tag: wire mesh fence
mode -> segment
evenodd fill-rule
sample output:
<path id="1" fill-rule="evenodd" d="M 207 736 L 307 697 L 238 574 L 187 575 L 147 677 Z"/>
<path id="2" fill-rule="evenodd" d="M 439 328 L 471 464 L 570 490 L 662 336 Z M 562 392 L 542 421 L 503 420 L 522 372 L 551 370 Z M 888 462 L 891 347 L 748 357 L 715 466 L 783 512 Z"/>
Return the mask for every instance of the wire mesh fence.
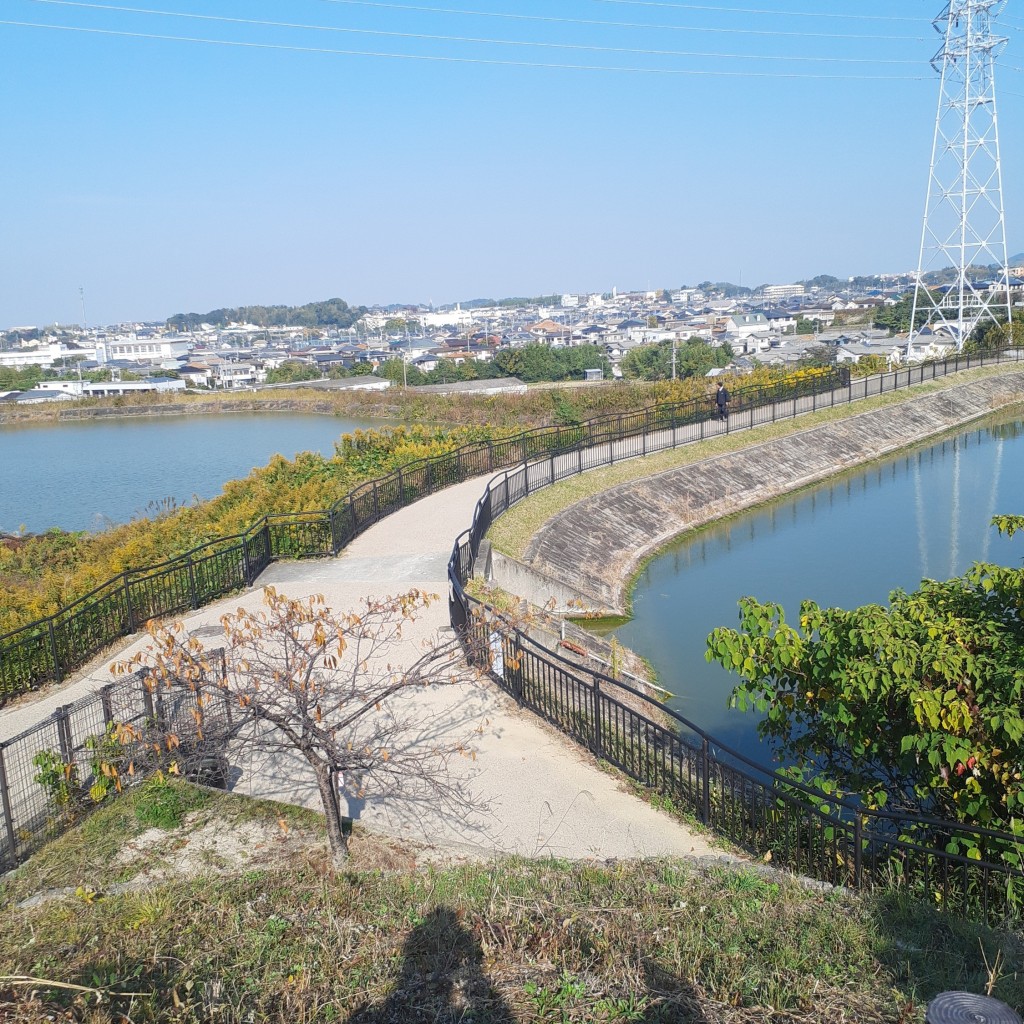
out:
<path id="1" fill-rule="evenodd" d="M 219 752 L 240 714 L 212 677 L 195 688 L 166 691 L 153 687 L 143 670 L 109 684 L 75 702 L 58 708 L 53 714 L 0 745 L 0 872 L 15 866 L 44 844 L 78 823 L 91 807 L 141 780 L 149 769 L 173 762 L 188 777 L 210 752 Z M 211 652 L 212 672 L 218 672 L 222 651 Z M 204 723 L 201 734 L 196 722 Z"/>

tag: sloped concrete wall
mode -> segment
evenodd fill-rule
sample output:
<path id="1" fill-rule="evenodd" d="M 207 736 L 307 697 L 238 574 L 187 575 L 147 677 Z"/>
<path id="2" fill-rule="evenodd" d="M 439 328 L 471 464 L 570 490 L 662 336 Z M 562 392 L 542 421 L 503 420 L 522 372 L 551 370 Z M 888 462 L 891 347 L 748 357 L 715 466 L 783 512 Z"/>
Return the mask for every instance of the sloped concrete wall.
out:
<path id="1" fill-rule="evenodd" d="M 836 423 L 817 426 L 790 436 L 621 485 L 580 501 L 550 519 L 531 540 L 522 561 L 542 579 L 561 582 L 585 607 L 618 615 L 626 612 L 628 582 L 645 558 L 672 539 L 686 531 L 910 446 L 1007 406 L 1024 402 L 1024 371 L 961 385 L 886 408 L 862 413 Z"/>

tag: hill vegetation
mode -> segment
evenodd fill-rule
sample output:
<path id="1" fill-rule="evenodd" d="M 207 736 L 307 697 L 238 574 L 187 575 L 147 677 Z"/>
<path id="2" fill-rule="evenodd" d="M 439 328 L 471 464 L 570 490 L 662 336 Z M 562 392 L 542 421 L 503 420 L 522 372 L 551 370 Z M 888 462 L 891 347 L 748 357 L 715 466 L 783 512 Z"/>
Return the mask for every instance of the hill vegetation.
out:
<path id="1" fill-rule="evenodd" d="M 464 309 L 504 307 L 512 308 L 524 306 L 554 306 L 559 304 L 562 296 L 555 294 L 531 297 L 507 297 L 502 299 L 480 298 L 463 301 L 458 304 Z"/>
<path id="2" fill-rule="evenodd" d="M 339 297 L 297 306 L 275 305 L 268 306 L 258 305 L 216 309 L 206 313 L 180 313 L 168 318 L 167 326 L 179 330 L 192 330 L 205 323 L 214 326 L 225 327 L 232 323 L 246 323 L 260 326 L 323 327 L 348 328 L 358 321 L 367 311 L 363 306 L 351 307 Z"/>
<path id="3" fill-rule="evenodd" d="M 607 864 L 509 858 L 449 867 L 428 863 L 438 853 L 355 830 L 351 869 L 336 874 L 323 859 L 323 823 L 308 811 L 157 781 L 104 804 L 77 829 L 55 841 L 0 884 L 0 1017 L 28 1024 L 57 1020 L 109 1024 L 156 1022 L 343 1022 L 370 1024 L 471 1021 L 475 1024 L 648 1024 L 690 1021 L 706 1024 L 921 1023 L 926 1002 L 945 989 L 987 990 L 1012 1006 L 1024 1001 L 1019 936 L 946 915 L 898 890 L 858 895 L 810 888 L 779 874 L 678 860 Z"/>

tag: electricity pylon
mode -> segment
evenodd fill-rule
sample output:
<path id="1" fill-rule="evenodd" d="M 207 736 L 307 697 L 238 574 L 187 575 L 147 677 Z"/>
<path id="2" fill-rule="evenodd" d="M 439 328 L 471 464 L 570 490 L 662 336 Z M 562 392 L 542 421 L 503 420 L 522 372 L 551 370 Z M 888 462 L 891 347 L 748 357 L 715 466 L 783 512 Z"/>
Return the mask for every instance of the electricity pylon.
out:
<path id="1" fill-rule="evenodd" d="M 1010 317 L 1010 299 L 994 73 L 995 59 L 1007 41 L 993 33 L 993 21 L 1005 6 L 1006 0 L 951 0 L 932 24 L 944 38 L 944 45 L 932 60 L 932 66 L 942 74 L 911 323 L 911 341 L 916 333 L 919 313 L 926 317 L 920 328 L 952 339 L 960 350 L 978 324 Z M 941 271 L 940 279 L 925 283 L 924 275 Z"/>

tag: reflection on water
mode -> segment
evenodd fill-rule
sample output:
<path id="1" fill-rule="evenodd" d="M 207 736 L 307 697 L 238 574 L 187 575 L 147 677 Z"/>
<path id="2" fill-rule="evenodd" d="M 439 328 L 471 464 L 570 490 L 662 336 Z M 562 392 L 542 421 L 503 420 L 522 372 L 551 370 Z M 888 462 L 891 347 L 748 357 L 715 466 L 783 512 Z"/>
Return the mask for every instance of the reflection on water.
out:
<path id="1" fill-rule="evenodd" d="M 762 759 L 754 714 L 729 711 L 725 705 L 736 678 L 704 660 L 705 638 L 717 626 L 738 624 L 738 598 L 748 595 L 781 603 L 791 621 L 796 618 L 801 600 L 812 599 L 823 605 L 850 607 L 872 602 L 884 603 L 894 588 L 915 589 L 922 577 L 941 579 L 960 574 L 981 559 L 1015 566 L 1024 556 L 1024 543 L 999 537 L 988 524 L 996 513 L 1024 513 L 1024 430 L 1017 421 L 999 421 L 877 464 L 681 540 L 653 560 L 640 576 L 633 597 L 634 619 L 615 631 L 620 640 L 651 660 L 662 685 L 678 696 L 669 705 L 731 746 Z"/>

